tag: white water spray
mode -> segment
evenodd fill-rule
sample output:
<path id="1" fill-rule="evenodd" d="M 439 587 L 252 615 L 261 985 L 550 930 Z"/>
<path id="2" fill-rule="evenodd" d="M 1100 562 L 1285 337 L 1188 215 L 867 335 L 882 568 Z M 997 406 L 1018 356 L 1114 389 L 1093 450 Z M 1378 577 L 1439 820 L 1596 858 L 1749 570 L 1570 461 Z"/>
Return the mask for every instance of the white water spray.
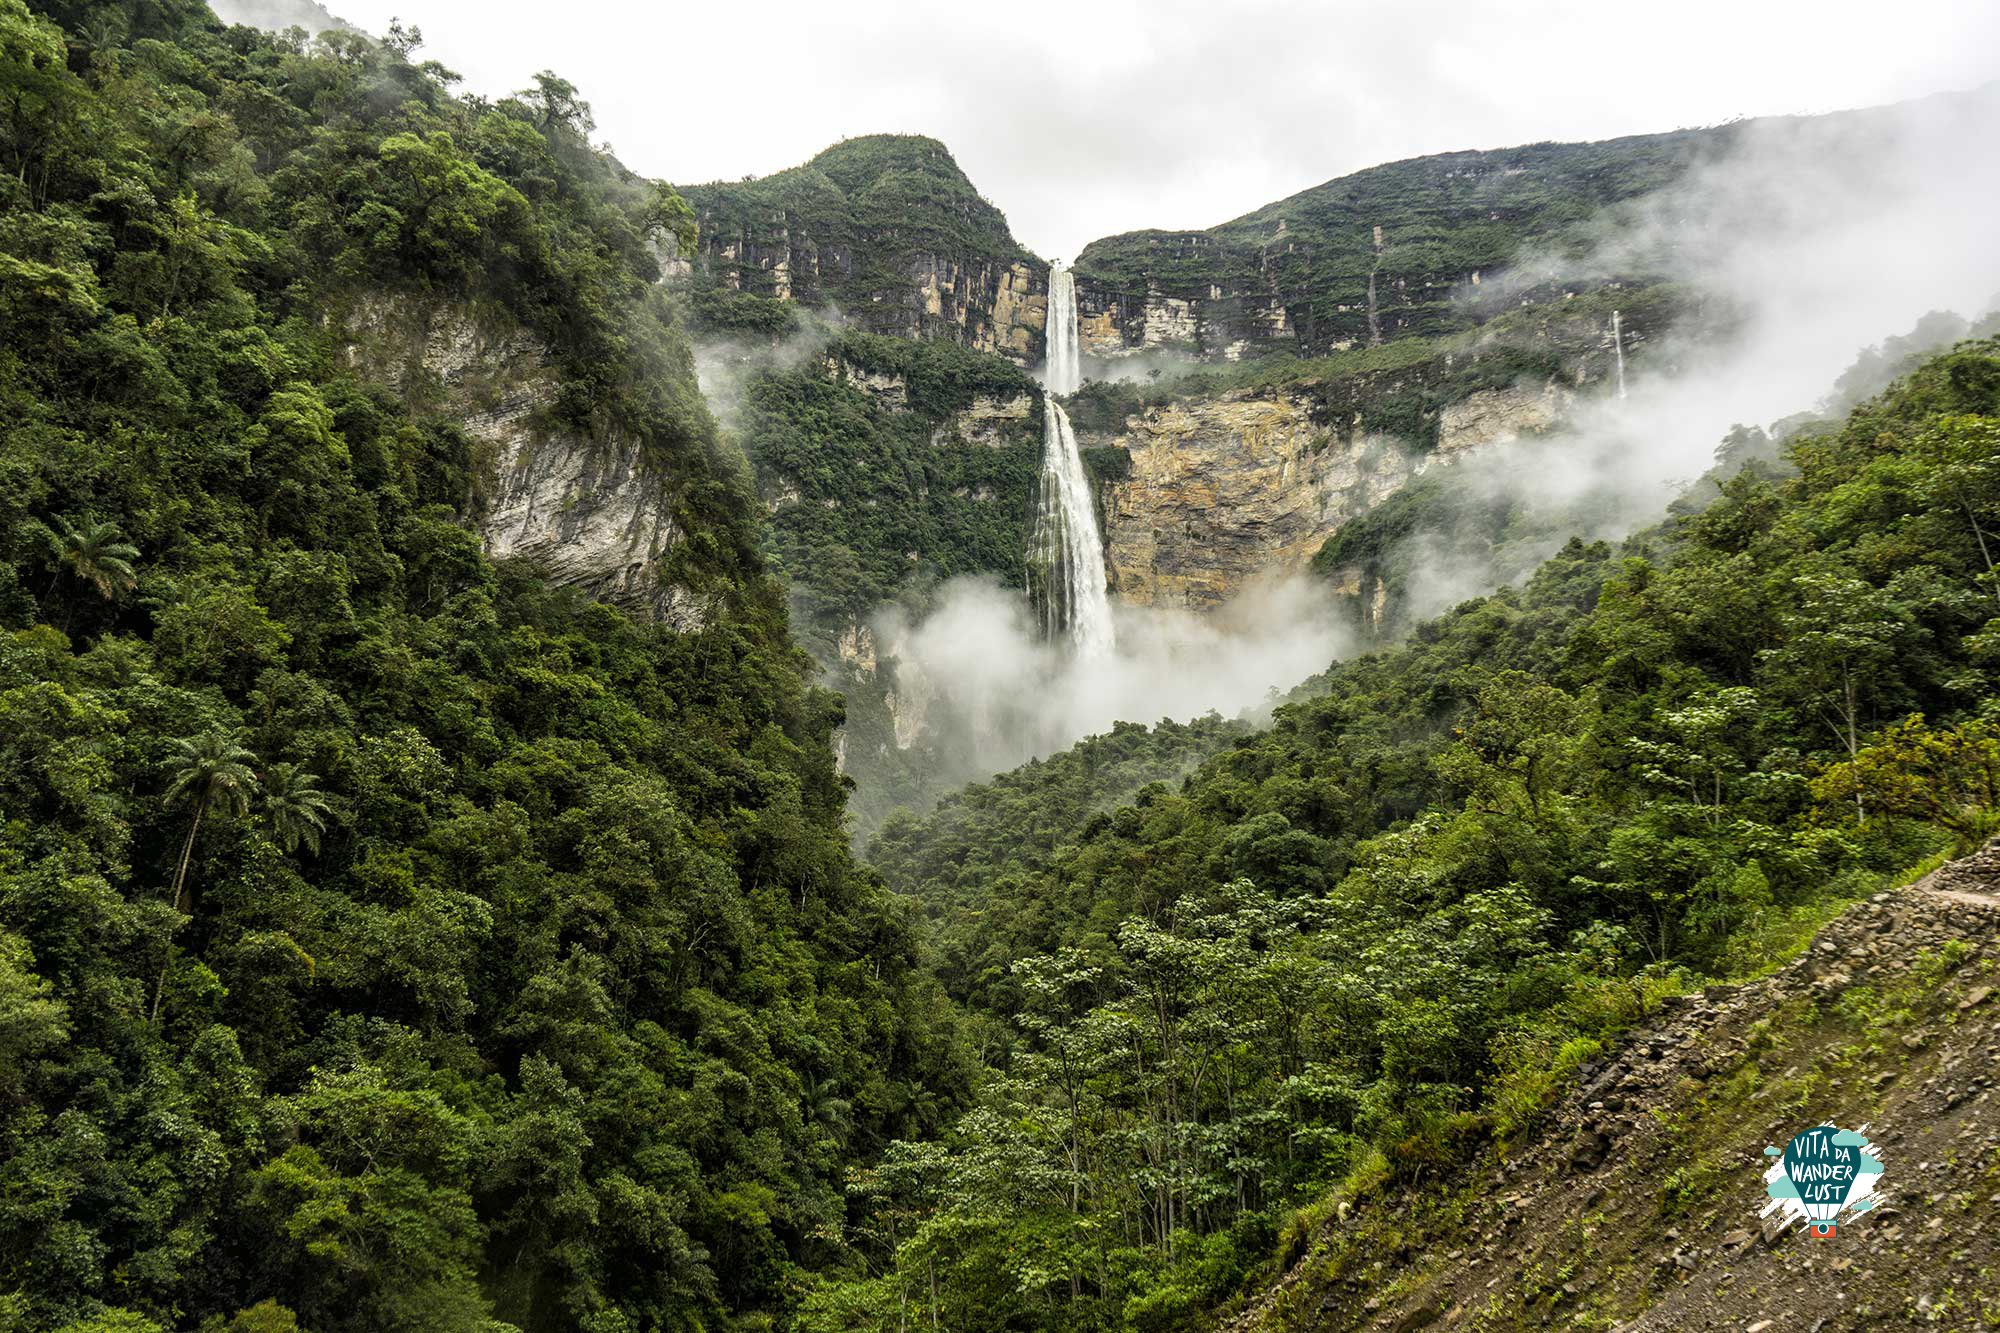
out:
<path id="1" fill-rule="evenodd" d="M 1619 310 L 1613 309 L 1613 320 L 1614 346 L 1616 361 L 1617 394 L 1620 399 L 1627 398 L 1621 317 Z"/>
<path id="2" fill-rule="evenodd" d="M 1110 652 L 1114 636 L 1107 592 L 1103 548 L 1091 493 L 1071 424 L 1057 397 L 1076 392 L 1081 381 L 1074 280 L 1067 266 L 1058 261 L 1051 267 L 1046 324 L 1045 445 L 1036 521 L 1029 552 L 1030 593 L 1038 605 L 1043 631 L 1050 638 L 1067 635 L 1079 655 L 1093 658 Z"/>

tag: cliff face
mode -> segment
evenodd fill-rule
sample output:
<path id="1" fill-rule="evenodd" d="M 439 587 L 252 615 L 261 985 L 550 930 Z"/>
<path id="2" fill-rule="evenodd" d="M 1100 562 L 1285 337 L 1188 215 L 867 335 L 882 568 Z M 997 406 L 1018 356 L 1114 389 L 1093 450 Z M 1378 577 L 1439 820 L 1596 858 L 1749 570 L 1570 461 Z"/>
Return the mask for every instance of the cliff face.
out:
<path id="1" fill-rule="evenodd" d="M 1001 213 L 979 195 L 938 141 L 915 136 L 871 136 L 841 142 L 802 166 L 758 180 L 684 187 L 681 191 L 696 212 L 700 237 L 695 254 L 683 260 L 684 278 L 735 292 L 832 311 L 865 331 L 909 337 L 947 339 L 1024 364 L 1040 361 L 1046 308 L 1046 267 L 1014 240 Z"/>
<path id="2" fill-rule="evenodd" d="M 1294 395 L 1234 396 L 1151 409 L 1105 443 L 1124 448 L 1132 460 L 1130 476 L 1103 491 L 1107 562 L 1117 597 L 1134 604 L 1210 608 L 1261 571 L 1301 569 L 1328 532 L 1393 492 L 1412 474 L 1416 461 L 1394 442 L 1371 436 L 1344 443 L 1313 421 L 1312 404 Z"/>
<path id="3" fill-rule="evenodd" d="M 1087 245 L 1075 261 L 1079 300 L 1089 352 L 1107 360 L 1161 348 L 1216 362 L 1291 351 L 1308 355 L 1467 330 L 1504 311 L 1522 292 L 1488 303 L 1494 276 L 1537 249 L 1554 245 L 1581 217 L 1673 183 L 1692 162 L 1726 143 L 1733 132 L 1726 128 L 1630 138 L 1595 144 L 1543 144 L 1492 152 L 1460 152 L 1394 163 L 1339 178 L 1203 232 L 1142 231 L 1104 238 Z M 1650 265 L 1639 258 L 1626 278 L 1646 279 Z M 1528 295 L 1560 296 L 1562 291 L 1529 287 Z"/>
<path id="4" fill-rule="evenodd" d="M 1439 410 L 1436 446 L 1425 453 L 1384 432 L 1369 429 L 1366 415 L 1336 416 L 1328 410 L 1326 386 L 1309 382 L 1274 391 L 1243 391 L 1154 407 L 1129 417 L 1119 431 L 1086 433 L 1086 445 L 1122 449 L 1130 459 L 1129 476 L 1102 487 L 1107 560 L 1117 595 L 1126 602 L 1205 609 L 1221 603 L 1259 573 L 1300 571 L 1339 527 L 1374 508 L 1425 469 L 1479 447 L 1546 430 L 1561 421 L 1575 399 L 1569 387 L 1551 381 L 1480 390 Z"/>
<path id="5" fill-rule="evenodd" d="M 479 446 L 478 528 L 489 557 L 527 561 L 548 578 L 680 629 L 699 628 L 705 614 L 696 596 L 664 575 L 664 562 L 684 536 L 673 516 L 669 480 L 648 465 L 639 439 L 612 433 L 586 433 L 560 423 L 552 411 L 561 386 L 545 347 L 506 316 L 458 303 L 397 298 L 371 298 L 356 303 L 345 319 L 346 357 L 356 369 L 397 389 L 414 407 L 458 424 Z"/>

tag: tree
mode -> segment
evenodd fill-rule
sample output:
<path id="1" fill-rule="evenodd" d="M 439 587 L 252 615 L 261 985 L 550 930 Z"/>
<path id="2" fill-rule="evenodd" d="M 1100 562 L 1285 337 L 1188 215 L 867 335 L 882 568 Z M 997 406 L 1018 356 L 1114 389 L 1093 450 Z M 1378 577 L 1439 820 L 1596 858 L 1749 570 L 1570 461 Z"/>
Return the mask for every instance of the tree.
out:
<path id="1" fill-rule="evenodd" d="M 169 804 L 192 801 L 192 816 L 175 875 L 172 898 L 176 911 L 186 914 L 185 882 L 193 847 L 205 813 L 216 804 L 239 816 L 247 812 L 257 781 L 253 767 L 255 756 L 216 730 L 195 738 L 175 741 L 176 772 L 164 796 Z M 170 939 L 156 986 L 151 1018 L 157 1023 L 166 977 L 172 961 L 172 947 Z"/>
<path id="2" fill-rule="evenodd" d="M 79 527 L 59 517 L 48 538 L 58 568 L 50 586 L 51 594 L 64 571 L 69 572 L 81 583 L 93 588 L 104 599 L 113 600 L 137 584 L 137 575 L 131 563 L 141 552 L 124 539 L 118 523 L 102 521 Z"/>
<path id="3" fill-rule="evenodd" d="M 1843 744 L 1851 760 L 1859 753 L 1861 722 L 1872 692 L 1896 665 L 1897 651 L 1912 630 L 1908 608 L 1886 591 L 1835 569 L 1798 576 L 1792 581 L 1800 596 L 1799 608 L 1781 618 L 1783 645 L 1763 655 L 1794 688 L 1801 688 Z M 1859 788 L 1855 792 L 1857 817 L 1866 817 Z"/>
<path id="4" fill-rule="evenodd" d="M 1917 438 L 1915 449 L 1934 465 L 1925 486 L 1926 498 L 1941 506 L 1956 510 L 1964 517 L 1979 552 L 1991 593 L 2000 600 L 2000 577 L 1996 577 L 1993 540 L 1987 528 L 2000 523 L 2000 421 L 1990 417 L 1960 415 L 1940 418 Z"/>
<path id="5" fill-rule="evenodd" d="M 209 807 L 219 805 L 234 816 L 245 814 L 258 784 L 254 768 L 255 756 L 217 730 L 195 738 L 175 741 L 176 772 L 164 795 L 168 803 L 192 802 L 192 817 L 177 868 L 172 895 L 176 909 L 185 912 L 184 885 L 196 836 Z"/>
<path id="6" fill-rule="evenodd" d="M 326 794 L 319 790 L 314 775 L 285 762 L 271 765 L 264 775 L 262 785 L 265 813 L 274 839 L 289 855 L 302 843 L 313 853 L 317 855 L 329 812 Z"/>
<path id="7" fill-rule="evenodd" d="M 547 133 L 560 128 L 581 137 L 596 127 L 590 106 L 578 96 L 578 90 L 574 84 L 546 69 L 535 75 L 535 88 L 522 91 L 521 95 L 536 113 L 538 127 Z"/>
<path id="8" fill-rule="evenodd" d="M 1912 715 L 1859 750 L 1852 759 L 1833 765 L 1813 781 L 1811 789 L 1824 817 L 1826 808 L 1851 800 L 1859 807 L 1863 800 L 1886 815 L 1914 820 L 1951 833 L 1962 847 L 1972 846 L 1990 828 L 1991 812 L 2000 807 L 2000 728 L 1976 719 L 1947 730 L 1931 728 L 1920 713 Z"/>

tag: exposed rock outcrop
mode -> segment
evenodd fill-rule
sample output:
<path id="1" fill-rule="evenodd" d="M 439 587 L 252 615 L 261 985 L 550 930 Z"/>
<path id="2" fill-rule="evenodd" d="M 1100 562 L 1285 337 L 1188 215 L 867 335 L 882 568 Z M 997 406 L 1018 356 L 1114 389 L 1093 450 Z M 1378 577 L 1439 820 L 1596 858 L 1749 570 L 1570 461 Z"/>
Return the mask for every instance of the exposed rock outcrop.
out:
<path id="1" fill-rule="evenodd" d="M 706 614 L 695 595 L 662 577 L 662 561 L 683 538 L 668 499 L 668 481 L 648 464 L 641 440 L 627 435 L 585 434 L 556 421 L 552 412 L 560 383 L 545 346 L 505 315 L 452 303 L 380 297 L 357 302 L 345 320 L 346 356 L 364 372 L 396 387 L 414 406 L 458 423 L 479 446 L 479 531 L 490 557 L 528 561 L 547 578 L 681 629 L 697 628 Z"/>
<path id="2" fill-rule="evenodd" d="M 1504 389 L 1478 390 L 1462 400 L 1445 406 L 1440 413 L 1438 452 L 1446 454 L 1481 445 L 1507 442 L 1524 436 L 1540 434 L 1554 428 L 1566 417 L 1576 401 L 1574 391 L 1554 381 L 1542 386 L 1518 385 Z"/>
<path id="3" fill-rule="evenodd" d="M 1337 526 L 1385 499 L 1413 475 L 1418 461 L 1396 442 L 1370 435 L 1343 442 L 1336 432 L 1314 422 L 1311 402 L 1299 395 L 1236 393 L 1152 409 L 1127 421 L 1125 430 L 1114 436 L 1092 435 L 1084 443 L 1122 447 L 1132 460 L 1128 478 L 1106 485 L 1103 502 L 1108 564 L 1116 594 L 1128 603 L 1204 608 L 1215 606 L 1260 572 L 1300 570 Z"/>
<path id="4" fill-rule="evenodd" d="M 1551 430 L 1574 408 L 1574 390 L 1554 381 L 1480 390 L 1437 411 L 1437 444 L 1424 452 L 1366 428 L 1366 414 L 1330 421 L 1328 399 L 1307 382 L 1278 391 L 1238 391 L 1211 398 L 1196 397 L 1126 418 L 1122 431 L 1088 433 L 1085 445 L 1122 447 L 1130 459 L 1129 476 L 1104 487 L 1103 508 L 1108 563 L 1117 595 L 1131 603 L 1209 608 L 1223 601 L 1258 573 L 1300 570 L 1334 531 L 1388 498 L 1419 472 L 1479 448 Z M 1361 587 L 1361 571 L 1348 571 L 1349 591 L 1372 597 L 1379 615 L 1384 589 Z"/>
<path id="5" fill-rule="evenodd" d="M 837 312 L 847 322 L 874 333 L 951 340 L 1028 365 L 1041 360 L 1047 284 L 1047 268 L 1014 240 L 1000 211 L 980 196 L 941 142 L 919 136 L 876 135 L 841 141 L 803 165 L 759 179 L 686 186 L 681 191 L 697 214 L 700 240 L 690 259 L 690 275 L 720 288 Z"/>

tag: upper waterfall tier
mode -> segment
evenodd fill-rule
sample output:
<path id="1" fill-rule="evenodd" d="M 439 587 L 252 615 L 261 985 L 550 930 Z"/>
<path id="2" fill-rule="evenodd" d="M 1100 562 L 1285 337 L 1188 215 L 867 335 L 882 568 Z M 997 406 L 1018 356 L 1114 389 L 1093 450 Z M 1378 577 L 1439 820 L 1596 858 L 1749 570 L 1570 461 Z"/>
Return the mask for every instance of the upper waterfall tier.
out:
<path id="1" fill-rule="evenodd" d="M 1045 388 L 1052 394 L 1063 396 L 1075 393 L 1081 385 L 1080 355 L 1074 276 L 1066 264 L 1058 260 L 1051 268 L 1047 303 Z"/>

